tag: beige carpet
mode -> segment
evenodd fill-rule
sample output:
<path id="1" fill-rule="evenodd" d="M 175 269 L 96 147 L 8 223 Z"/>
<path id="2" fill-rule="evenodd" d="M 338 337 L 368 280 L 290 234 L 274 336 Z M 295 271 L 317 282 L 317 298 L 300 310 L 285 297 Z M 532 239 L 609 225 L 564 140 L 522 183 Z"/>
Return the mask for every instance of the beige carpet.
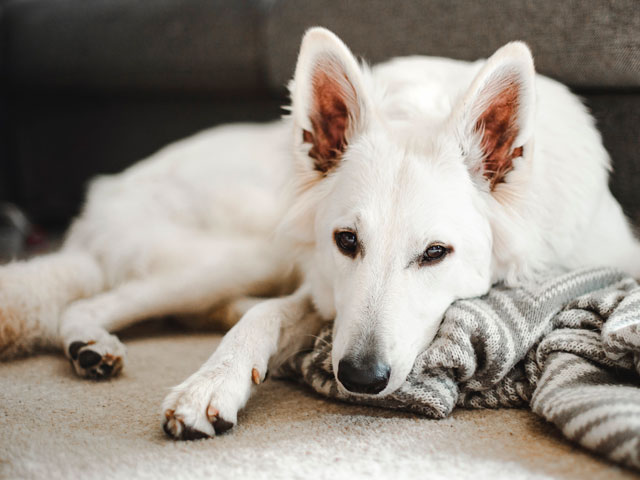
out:
<path id="1" fill-rule="evenodd" d="M 160 428 L 159 407 L 167 388 L 184 379 L 206 359 L 219 341 L 219 334 L 157 333 L 127 338 L 128 360 L 124 374 L 111 382 L 95 382 L 77 379 L 64 358 L 49 354 L 0 364 L 0 477 L 14 479 L 162 478 L 179 479 L 363 478 L 496 479 L 544 478 L 601 479 L 636 478 L 635 474 L 595 458 L 563 440 L 554 428 L 525 410 L 456 411 L 451 418 L 436 421 L 401 413 L 337 403 L 320 398 L 296 384 L 271 379 L 260 387 L 239 419 L 240 423 L 233 431 L 215 439 L 176 443 L 166 438 Z"/>

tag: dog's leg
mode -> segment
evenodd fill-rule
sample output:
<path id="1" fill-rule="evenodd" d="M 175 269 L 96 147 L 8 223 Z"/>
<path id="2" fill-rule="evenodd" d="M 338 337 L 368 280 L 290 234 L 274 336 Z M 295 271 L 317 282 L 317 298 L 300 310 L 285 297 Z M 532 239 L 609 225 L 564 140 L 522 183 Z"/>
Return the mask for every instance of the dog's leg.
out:
<path id="1" fill-rule="evenodd" d="M 239 258 L 235 247 L 232 251 L 222 251 L 220 256 L 205 263 L 192 258 L 179 269 L 167 270 L 138 279 L 131 280 L 93 297 L 83 299 L 70 304 L 62 314 L 60 326 L 60 334 L 65 352 L 70 359 L 78 375 L 90 378 L 105 378 L 117 374 L 123 366 L 125 349 L 117 337 L 109 333 L 126 327 L 144 319 L 172 315 L 200 313 L 225 300 L 243 295 L 256 284 L 287 276 L 281 263 L 257 244 Z"/>
<path id="2" fill-rule="evenodd" d="M 59 324 L 61 314 L 69 303 L 96 294 L 104 289 L 104 281 L 102 269 L 94 257 L 83 250 L 66 249 L 58 252 L 40 256 L 26 261 L 18 261 L 0 266 L 0 360 L 29 352 L 36 348 L 49 348 L 60 345 Z"/>
<path id="3" fill-rule="evenodd" d="M 164 430 L 170 436 L 177 439 L 191 439 L 213 436 L 229 429 L 237 422 L 237 411 L 244 406 L 250 395 L 252 384 L 259 384 L 265 377 L 270 359 L 281 347 L 281 340 L 291 342 L 291 329 L 299 330 L 301 338 L 305 333 L 315 333 L 319 319 L 311 313 L 312 305 L 307 290 L 303 287 L 291 296 L 268 300 L 254 307 L 227 333 L 214 353 L 199 370 L 178 386 L 174 387 L 163 403 L 164 421 Z"/>
<path id="4" fill-rule="evenodd" d="M 258 304 L 264 302 L 267 298 L 276 297 L 288 294 L 292 289 L 288 288 L 283 291 L 275 291 L 271 294 L 264 296 L 248 296 L 244 295 L 230 299 L 216 306 L 203 314 L 187 315 L 176 317 L 175 321 L 180 325 L 191 330 L 196 330 L 205 331 L 214 328 L 218 331 L 228 331 L 252 308 Z"/>

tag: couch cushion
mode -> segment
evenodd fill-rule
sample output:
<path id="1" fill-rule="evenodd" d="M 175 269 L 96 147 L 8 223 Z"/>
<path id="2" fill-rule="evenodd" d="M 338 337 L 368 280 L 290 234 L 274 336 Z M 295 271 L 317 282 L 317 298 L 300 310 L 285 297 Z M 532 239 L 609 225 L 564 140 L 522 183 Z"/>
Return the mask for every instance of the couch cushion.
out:
<path id="1" fill-rule="evenodd" d="M 613 169 L 610 183 L 613 194 L 618 199 L 626 213 L 636 226 L 640 227 L 640 157 L 638 153 L 640 146 L 640 94 L 593 93 L 584 96 L 587 103 L 596 119 L 597 125 L 602 134 L 605 146 L 612 157 Z"/>
<path id="2" fill-rule="evenodd" d="M 262 84 L 258 59 L 259 31 L 261 3 L 257 1 L 194 0 L 154 0 L 150 2 L 123 0 L 14 0 L 6 4 L 6 65 L 12 82 L 22 86 L 75 87 L 92 90 L 105 88 L 239 91 L 260 88 Z"/>
<path id="3" fill-rule="evenodd" d="M 539 71 L 574 87 L 640 87 L 640 9 L 637 0 L 620 0 L 604 2 L 600 0 L 544 0 L 524 2 L 520 0 L 497 1 L 493 0 L 414 0 L 399 2 L 384 0 L 353 0 L 342 2 L 303 2 L 292 0 L 280 0 L 274 3 L 267 18 L 265 46 L 270 86 L 276 88 L 286 82 L 292 74 L 300 38 L 306 29 L 315 25 L 325 26 L 343 38 L 354 52 L 372 62 L 378 62 L 394 56 L 413 54 L 433 55 L 472 60 L 488 56 L 504 43 L 517 39 L 526 41 L 532 48 Z"/>

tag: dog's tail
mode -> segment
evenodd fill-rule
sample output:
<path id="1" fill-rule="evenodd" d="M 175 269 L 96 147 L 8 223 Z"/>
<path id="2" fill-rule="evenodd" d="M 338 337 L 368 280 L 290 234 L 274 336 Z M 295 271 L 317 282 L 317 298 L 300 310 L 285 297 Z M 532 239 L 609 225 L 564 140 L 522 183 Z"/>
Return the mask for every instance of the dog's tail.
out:
<path id="1" fill-rule="evenodd" d="M 62 251 L 42 256 L 26 261 L 16 261 L 0 267 L 0 361 L 29 353 L 35 349 L 57 347 L 62 344 L 58 333 L 60 314 L 70 302 L 99 292 L 103 285 L 103 274 L 97 262 L 90 254 L 80 251 Z"/>

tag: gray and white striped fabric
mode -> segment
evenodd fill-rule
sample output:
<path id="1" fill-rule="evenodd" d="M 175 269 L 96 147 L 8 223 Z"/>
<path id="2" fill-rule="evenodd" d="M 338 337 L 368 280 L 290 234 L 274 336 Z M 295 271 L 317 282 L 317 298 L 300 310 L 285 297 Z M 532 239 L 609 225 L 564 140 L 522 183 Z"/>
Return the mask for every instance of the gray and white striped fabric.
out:
<path id="1" fill-rule="evenodd" d="M 435 340 L 416 360 L 412 371 L 401 388 L 383 399 L 348 394 L 338 390 L 331 367 L 331 324 L 326 325 L 320 333 L 312 351 L 303 352 L 289 359 L 283 371 L 301 380 L 323 395 L 347 401 L 411 411 L 439 419 L 449 415 L 455 406 L 471 408 L 528 407 L 554 424 L 571 440 L 618 463 L 640 470 L 640 287 L 636 281 L 613 269 L 591 269 L 556 275 L 524 288 L 494 287 L 485 297 L 458 301 L 449 307 Z"/>

